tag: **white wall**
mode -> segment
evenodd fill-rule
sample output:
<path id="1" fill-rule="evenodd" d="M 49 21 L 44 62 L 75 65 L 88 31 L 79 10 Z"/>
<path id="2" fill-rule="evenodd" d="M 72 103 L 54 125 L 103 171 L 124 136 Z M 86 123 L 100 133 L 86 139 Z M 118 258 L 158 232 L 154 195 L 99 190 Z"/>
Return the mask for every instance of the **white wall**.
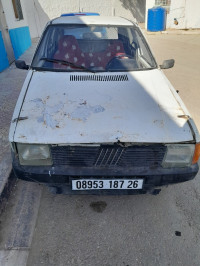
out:
<path id="1" fill-rule="evenodd" d="M 63 13 L 76 12 L 80 11 L 87 12 L 97 12 L 102 15 L 115 16 L 122 16 L 131 19 L 136 18 L 140 22 L 144 22 L 145 18 L 145 6 L 146 0 L 72 0 L 26 0 L 26 8 L 29 26 L 30 27 L 31 37 L 35 37 L 40 36 L 47 22 L 51 19 L 58 17 Z"/>
<path id="2" fill-rule="evenodd" d="M 184 29 L 195 28 L 200 28 L 200 0 L 171 0 L 170 12 L 167 15 L 167 19 L 166 28 Z M 147 15 L 148 9 L 153 7 L 155 3 L 155 0 L 147 0 L 146 3 L 146 18 L 145 23 L 147 29 Z M 176 18 L 178 22 L 178 26 L 174 24 L 174 18 Z"/>
<path id="3" fill-rule="evenodd" d="M 25 2 L 25 8 L 27 16 L 28 23 L 30 31 L 31 38 L 40 37 L 46 24 L 50 19 L 49 17 L 43 9 L 38 0 L 29 0 Z"/>
<path id="4" fill-rule="evenodd" d="M 30 0 L 26 2 L 25 7 L 26 12 L 28 20 L 28 22 L 31 38 L 39 37 L 41 32 L 39 20 L 38 15 L 35 9 L 34 1 L 32 0 Z"/>
<path id="5" fill-rule="evenodd" d="M 173 0 L 171 4 L 170 13 L 168 16 L 167 27 L 172 28 L 183 29 L 196 28 L 200 28 L 200 0 L 178 0 L 180 1 Z M 178 26 L 174 24 L 174 18 L 176 18 L 178 22 Z"/>
<path id="6" fill-rule="evenodd" d="M 155 0 L 146 0 L 146 9 L 145 24 L 145 28 L 147 29 L 148 14 L 148 9 L 152 8 L 154 6 L 155 2 Z"/>
<path id="7" fill-rule="evenodd" d="M 25 8 L 25 1 L 28 1 L 26 0 L 21 0 L 21 5 L 24 19 L 19 21 L 15 18 L 14 10 L 13 8 L 12 1 L 5 0 L 1 0 L 2 2 L 3 10 L 4 10 L 7 23 L 9 29 L 17 28 L 21 27 L 28 26 L 27 15 L 26 17 L 26 12 L 24 12 Z"/>
<path id="8" fill-rule="evenodd" d="M 185 28 L 185 16 L 186 4 L 186 0 L 181 0 L 177 1 L 171 1 L 170 11 L 168 15 L 167 16 L 167 28 L 176 28 L 178 29 Z M 176 18 L 178 22 L 178 25 L 175 25 L 174 22 L 174 18 Z"/>

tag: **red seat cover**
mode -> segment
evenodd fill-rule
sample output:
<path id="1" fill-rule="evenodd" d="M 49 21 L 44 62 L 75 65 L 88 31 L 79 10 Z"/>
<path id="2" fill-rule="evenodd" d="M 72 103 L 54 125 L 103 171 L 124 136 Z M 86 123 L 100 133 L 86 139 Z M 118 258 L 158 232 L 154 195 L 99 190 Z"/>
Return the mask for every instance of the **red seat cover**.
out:
<path id="1" fill-rule="evenodd" d="M 75 37 L 71 35 L 69 35 L 61 38 L 58 44 L 58 49 L 54 56 L 54 59 L 65 60 L 75 64 L 79 66 L 83 66 L 88 68 L 93 67 L 98 67 L 104 69 L 110 60 L 116 56 L 120 55 L 125 53 L 124 52 L 123 44 L 122 42 L 118 40 L 114 40 L 109 43 L 107 47 L 104 51 L 100 52 L 89 52 L 91 53 L 82 52 Z M 68 65 L 57 64 L 57 63 L 53 65 L 56 68 L 73 69 L 76 67 L 72 67 Z"/>

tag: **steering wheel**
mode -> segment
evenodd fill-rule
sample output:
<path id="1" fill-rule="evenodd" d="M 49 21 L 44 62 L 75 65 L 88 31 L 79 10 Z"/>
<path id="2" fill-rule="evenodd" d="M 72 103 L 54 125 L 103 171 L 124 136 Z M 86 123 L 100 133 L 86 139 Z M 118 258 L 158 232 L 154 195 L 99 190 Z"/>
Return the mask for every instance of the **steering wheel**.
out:
<path id="1" fill-rule="evenodd" d="M 108 70 L 112 62 L 116 59 L 121 59 L 119 60 L 126 59 L 133 59 L 133 56 L 125 54 L 126 53 L 117 53 L 114 57 L 113 56 L 109 62 L 108 62 L 106 66 L 106 70 Z"/>

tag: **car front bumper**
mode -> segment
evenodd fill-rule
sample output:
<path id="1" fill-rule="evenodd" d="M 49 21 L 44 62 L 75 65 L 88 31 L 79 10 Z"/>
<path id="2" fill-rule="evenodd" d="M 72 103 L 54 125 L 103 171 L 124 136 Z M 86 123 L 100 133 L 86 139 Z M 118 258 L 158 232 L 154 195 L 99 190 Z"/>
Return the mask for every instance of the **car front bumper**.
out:
<path id="1" fill-rule="evenodd" d="M 43 183 L 54 188 L 56 193 L 73 194 L 132 194 L 145 193 L 149 192 L 154 193 L 156 187 L 188 181 L 194 178 L 198 172 L 199 168 L 198 164 L 193 165 L 189 167 L 175 168 L 168 168 L 156 167 L 152 168 L 146 167 L 123 168 L 117 167 L 77 167 L 55 166 L 24 166 L 20 165 L 18 159 L 13 155 L 13 169 L 15 174 L 17 178 L 22 179 L 28 181 Z M 144 180 L 143 185 L 143 189 L 135 190 L 96 190 L 76 191 L 72 191 L 71 186 L 71 181 L 74 179 L 118 179 L 126 178 L 131 179 L 139 178 Z"/>

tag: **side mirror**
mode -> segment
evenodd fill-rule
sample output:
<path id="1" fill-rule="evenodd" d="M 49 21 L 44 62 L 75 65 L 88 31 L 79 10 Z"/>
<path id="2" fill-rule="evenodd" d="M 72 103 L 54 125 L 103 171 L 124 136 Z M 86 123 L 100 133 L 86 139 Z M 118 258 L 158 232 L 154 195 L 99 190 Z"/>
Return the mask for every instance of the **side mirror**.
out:
<path id="1" fill-rule="evenodd" d="M 160 68 L 163 69 L 168 69 L 173 67 L 175 63 L 175 60 L 174 59 L 170 59 L 168 60 L 164 60 L 162 65 L 160 65 Z"/>
<path id="2" fill-rule="evenodd" d="M 28 70 L 29 68 L 29 66 L 24 62 L 26 61 L 20 60 L 16 60 L 15 63 L 16 67 L 20 69 L 24 69 Z"/>

